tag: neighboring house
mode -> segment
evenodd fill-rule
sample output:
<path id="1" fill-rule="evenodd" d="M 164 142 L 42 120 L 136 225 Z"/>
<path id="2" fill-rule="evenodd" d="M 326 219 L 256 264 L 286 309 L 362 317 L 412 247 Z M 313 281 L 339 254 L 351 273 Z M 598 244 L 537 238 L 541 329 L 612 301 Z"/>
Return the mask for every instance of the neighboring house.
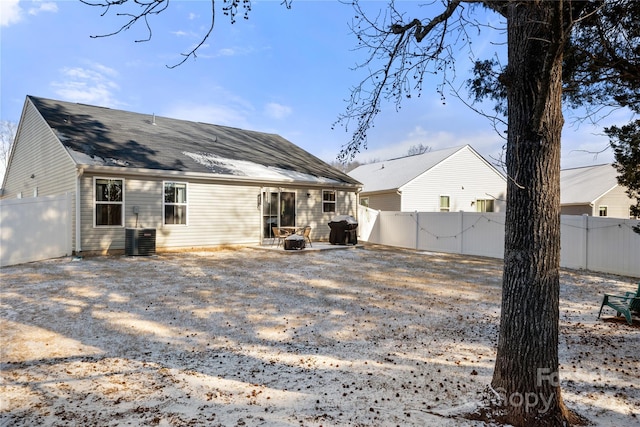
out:
<path id="1" fill-rule="evenodd" d="M 617 178 L 618 173 L 611 163 L 602 165 L 583 167 L 561 170 L 560 180 L 561 196 L 561 214 L 566 215 L 606 216 L 626 219 L 630 218 L 630 208 L 633 202 L 626 194 L 626 188 L 618 184 Z"/>
<path id="2" fill-rule="evenodd" d="M 155 228 L 157 250 L 176 248 L 200 248 L 227 245 L 257 244 L 271 237 L 271 226 L 312 226 L 312 239 L 328 239 L 330 230 L 327 223 L 338 214 L 356 215 L 357 193 L 360 183 L 278 135 L 135 113 L 99 107 L 27 96 L 4 178 L 3 198 L 22 198 L 70 193 L 72 197 L 73 248 L 75 252 L 105 252 L 123 250 L 125 245 L 125 228 Z"/>
<path id="3" fill-rule="evenodd" d="M 350 172 L 350 176 L 364 184 L 360 196 L 360 204 L 379 210 L 388 211 L 404 211 L 437 212 L 448 211 L 501 212 L 506 205 L 506 192 L 507 184 L 505 176 L 468 145 L 429 152 L 422 154 L 362 165 Z"/>

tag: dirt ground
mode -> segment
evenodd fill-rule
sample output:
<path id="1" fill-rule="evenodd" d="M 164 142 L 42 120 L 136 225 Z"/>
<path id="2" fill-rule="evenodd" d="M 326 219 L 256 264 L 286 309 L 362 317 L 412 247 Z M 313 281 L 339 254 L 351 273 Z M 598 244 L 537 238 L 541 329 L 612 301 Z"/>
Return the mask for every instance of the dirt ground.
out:
<path id="1" fill-rule="evenodd" d="M 262 251 L 254 248 L 135 257 L 66 258 L 2 268 L 0 292 L 1 370 L 0 383 L 0 425 L 5 426 L 396 426 L 483 426 L 458 415 L 477 404 L 492 376 L 499 320 L 502 265 L 500 260 L 367 246 L 355 249 L 295 253 Z M 603 319 L 597 320 L 602 294 L 636 290 L 635 278 L 562 270 L 560 356 L 563 397 L 568 406 L 597 426 L 640 426 L 640 320 L 629 326 L 606 308 Z"/>

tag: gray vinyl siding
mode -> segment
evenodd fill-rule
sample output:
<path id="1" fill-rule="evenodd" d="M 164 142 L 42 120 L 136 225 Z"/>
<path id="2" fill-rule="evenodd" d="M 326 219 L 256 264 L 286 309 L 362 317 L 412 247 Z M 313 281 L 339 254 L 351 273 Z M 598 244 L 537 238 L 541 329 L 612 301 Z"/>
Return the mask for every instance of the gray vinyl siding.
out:
<path id="1" fill-rule="evenodd" d="M 475 201 L 479 199 L 494 199 L 494 212 L 502 212 L 506 204 L 506 180 L 471 150 L 467 148 L 456 153 L 416 178 L 401 188 L 402 198 L 401 210 L 405 212 L 415 211 L 424 212 L 440 212 L 440 196 L 450 196 L 450 212 L 465 211 L 476 212 Z"/>
<path id="2" fill-rule="evenodd" d="M 73 160 L 31 103 L 27 102 L 18 134 L 15 141 L 11 159 L 4 184 L 3 183 L 4 193 L 3 198 L 16 198 L 20 192 L 23 198 L 33 197 L 36 187 L 38 196 L 60 195 L 69 192 L 75 192 L 76 170 Z"/>
<path id="3" fill-rule="evenodd" d="M 188 225 L 163 225 L 159 234 L 159 245 L 169 248 L 200 247 L 207 247 L 223 245 L 258 244 L 260 240 L 260 212 L 257 205 L 257 197 L 260 192 L 260 188 L 251 186 L 224 184 L 215 184 L 203 182 L 188 182 Z"/>
<path id="4" fill-rule="evenodd" d="M 125 243 L 125 227 L 156 228 L 156 248 L 202 248 L 226 245 L 258 244 L 260 240 L 260 214 L 256 202 L 260 187 L 223 184 L 214 184 L 205 182 L 176 179 L 144 179 L 128 176 L 110 176 L 102 174 L 84 176 L 82 182 L 83 203 L 82 208 L 82 246 L 84 251 L 96 251 L 123 250 Z M 94 227 L 94 177 L 124 179 L 124 227 Z M 164 225 L 163 201 L 164 181 L 187 182 L 187 225 Z M 134 206 L 138 208 L 138 216 L 134 212 Z"/>
<path id="5" fill-rule="evenodd" d="M 591 216 L 593 213 L 593 208 L 588 205 L 566 205 L 561 207 L 561 215 L 582 215 L 586 214 Z"/>
<path id="6" fill-rule="evenodd" d="M 226 245 L 256 245 L 261 243 L 262 214 L 257 202 L 259 194 L 266 189 L 258 185 L 222 183 L 174 178 L 168 179 L 121 175 L 85 174 L 82 179 L 82 250 L 103 253 L 114 250 L 123 250 L 125 246 L 125 227 L 156 228 L 156 246 L 158 250 L 218 247 Z M 308 225 L 312 227 L 312 240 L 328 240 L 329 232 L 328 222 L 337 214 L 356 215 L 356 197 L 354 192 L 337 190 L 337 213 L 322 213 L 322 189 L 312 189 L 297 187 L 282 187 L 282 191 L 296 192 L 296 225 L 300 227 Z M 94 177 L 124 179 L 124 226 L 94 227 Z M 164 181 L 187 182 L 187 225 L 163 225 L 163 185 Z M 138 208 L 138 216 L 134 212 L 134 206 Z"/>
<path id="7" fill-rule="evenodd" d="M 66 150 L 40 115 L 31 102 L 26 101 L 21 122 L 12 151 L 10 161 L 3 185 L 4 191 L 3 198 L 17 198 L 20 193 L 23 199 L 33 197 L 37 192 L 37 196 L 61 195 L 67 193 L 72 193 L 71 221 L 75 225 L 75 207 L 76 173 L 75 164 Z M 75 249 L 75 230 L 73 226 L 72 244 Z"/>
<path id="8" fill-rule="evenodd" d="M 624 187 L 618 185 L 612 190 L 608 192 L 594 203 L 594 207 L 593 216 L 599 216 L 599 206 L 607 206 L 607 215 L 608 217 L 629 219 L 629 209 L 632 203 L 632 201 L 627 195 Z"/>
<path id="9" fill-rule="evenodd" d="M 392 192 L 375 194 L 371 194 L 361 193 L 360 197 L 369 197 L 369 208 L 378 210 L 383 211 L 401 211 L 401 197 L 395 190 Z"/>

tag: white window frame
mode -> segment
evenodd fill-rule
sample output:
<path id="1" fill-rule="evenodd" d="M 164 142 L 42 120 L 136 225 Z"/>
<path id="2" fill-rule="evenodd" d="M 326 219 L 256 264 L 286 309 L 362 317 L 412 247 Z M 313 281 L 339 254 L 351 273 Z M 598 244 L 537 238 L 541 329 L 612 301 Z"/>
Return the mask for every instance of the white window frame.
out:
<path id="1" fill-rule="evenodd" d="M 183 227 L 188 226 L 189 222 L 189 186 L 188 182 L 174 181 L 163 181 L 162 190 L 162 220 L 163 226 L 168 227 Z M 185 186 L 185 194 L 186 202 L 180 202 L 166 203 L 165 198 L 166 184 L 179 184 Z M 184 206 L 185 210 L 185 220 L 184 224 L 166 223 L 165 206 Z"/>
<path id="2" fill-rule="evenodd" d="M 608 205 L 599 205 L 598 208 L 598 216 L 601 217 L 607 217 L 608 215 Z M 602 215 L 602 211 L 604 210 L 604 215 Z"/>
<path id="3" fill-rule="evenodd" d="M 451 206 L 451 197 L 448 195 L 440 195 L 439 198 L 439 211 L 442 212 L 450 212 Z M 442 200 L 445 196 L 447 199 L 448 205 L 445 209 L 444 207 L 443 209 Z"/>
<path id="4" fill-rule="evenodd" d="M 337 191 L 335 190 L 322 190 L 322 209 L 323 213 L 337 213 Z M 325 194 L 329 194 L 329 193 L 333 194 L 333 200 L 326 200 L 325 198 Z M 328 205 L 332 204 L 333 206 L 333 210 L 325 210 L 325 204 L 329 204 Z"/>
<path id="5" fill-rule="evenodd" d="M 93 176 L 93 224 L 94 228 L 120 228 L 124 227 L 125 219 L 125 178 L 113 177 Z M 122 196 L 120 201 L 98 201 L 97 198 L 96 188 L 98 180 L 104 180 L 121 181 Z M 121 218 L 120 224 L 98 225 L 97 222 L 97 205 L 121 205 Z"/>
<path id="6" fill-rule="evenodd" d="M 495 212 L 495 203 L 493 199 L 476 199 L 476 212 L 487 212 L 492 213 L 490 212 Z M 487 210 L 487 203 L 490 202 L 491 204 L 492 209 L 491 210 Z M 480 210 L 481 208 L 481 204 L 482 206 L 482 210 Z"/>

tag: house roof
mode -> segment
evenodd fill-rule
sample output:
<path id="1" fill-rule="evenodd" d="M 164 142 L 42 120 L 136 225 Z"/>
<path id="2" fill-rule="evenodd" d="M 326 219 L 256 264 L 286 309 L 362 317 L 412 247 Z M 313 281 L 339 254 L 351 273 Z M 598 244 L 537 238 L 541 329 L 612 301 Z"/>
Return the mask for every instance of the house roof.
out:
<path id="1" fill-rule="evenodd" d="M 186 172 L 205 173 L 233 177 L 244 177 L 273 181 L 277 180 L 344 185 L 360 185 L 358 181 L 278 135 L 204 123 L 168 118 L 101 107 L 28 96 L 31 101 L 78 165 L 108 166 Z"/>
<path id="2" fill-rule="evenodd" d="M 418 155 L 410 156 L 362 165 L 350 172 L 349 175 L 361 182 L 364 183 L 363 192 L 377 192 L 398 190 L 403 186 L 434 167 L 446 159 L 458 152 L 466 148 L 471 149 L 470 145 L 465 145 L 435 151 L 431 151 Z"/>
<path id="3" fill-rule="evenodd" d="M 561 170 L 560 176 L 561 205 L 582 204 L 588 204 L 593 203 L 598 199 L 613 189 L 618 185 L 617 178 L 617 170 L 610 164 L 599 165 L 567 169 Z"/>

